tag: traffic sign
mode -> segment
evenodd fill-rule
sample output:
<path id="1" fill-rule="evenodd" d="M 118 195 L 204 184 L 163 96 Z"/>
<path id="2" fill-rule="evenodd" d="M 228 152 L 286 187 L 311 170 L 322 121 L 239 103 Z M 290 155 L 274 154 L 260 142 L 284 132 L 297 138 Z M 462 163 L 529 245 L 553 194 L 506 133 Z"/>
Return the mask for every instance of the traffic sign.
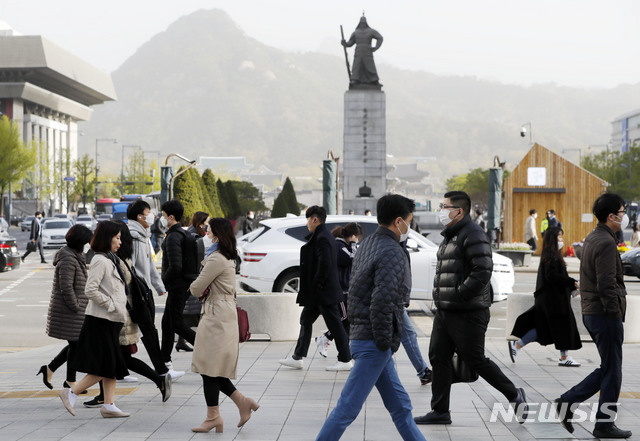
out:
<path id="1" fill-rule="evenodd" d="M 68 182 L 74 182 L 76 181 L 76 177 L 70 177 L 68 176 L 63 178 L 63 181 Z"/>

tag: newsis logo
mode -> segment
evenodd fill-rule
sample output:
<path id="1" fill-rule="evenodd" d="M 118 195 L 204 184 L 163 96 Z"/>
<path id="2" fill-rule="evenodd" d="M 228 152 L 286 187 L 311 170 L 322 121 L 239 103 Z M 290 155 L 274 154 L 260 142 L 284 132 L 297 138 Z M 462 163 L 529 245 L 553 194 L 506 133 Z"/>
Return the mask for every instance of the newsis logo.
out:
<path id="1" fill-rule="evenodd" d="M 508 404 L 494 403 L 490 418 L 490 422 L 497 422 L 499 417 L 505 422 L 519 422 L 524 420 L 526 422 L 558 422 L 569 412 L 569 422 L 576 423 L 580 423 L 588 421 L 593 423 L 597 422 L 615 422 L 617 415 L 617 407 L 621 403 L 605 403 L 602 408 L 603 418 L 596 419 L 596 415 L 598 411 L 598 403 L 575 403 L 571 405 L 569 410 L 568 403 L 562 403 L 558 415 L 555 404 L 547 402 L 539 403 L 528 402 L 528 411 L 525 412 L 525 407 L 520 405 L 516 412 L 513 407 Z"/>

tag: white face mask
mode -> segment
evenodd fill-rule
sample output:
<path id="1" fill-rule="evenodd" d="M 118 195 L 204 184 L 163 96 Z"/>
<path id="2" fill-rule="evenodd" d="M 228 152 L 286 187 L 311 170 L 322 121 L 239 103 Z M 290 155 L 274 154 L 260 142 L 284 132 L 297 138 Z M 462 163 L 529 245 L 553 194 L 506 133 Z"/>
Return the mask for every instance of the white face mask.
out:
<path id="1" fill-rule="evenodd" d="M 145 221 L 149 227 L 153 224 L 155 220 L 155 215 L 154 217 L 153 213 L 149 213 L 145 218 Z"/>
<path id="2" fill-rule="evenodd" d="M 254 215 L 252 214 L 248 215 L 247 218 L 251 220 L 254 219 Z"/>
<path id="3" fill-rule="evenodd" d="M 558 241 L 558 249 L 562 249 L 564 245 L 564 242 L 562 241 Z"/>
<path id="4" fill-rule="evenodd" d="M 534 219 L 537 219 L 538 216 L 537 213 L 534 213 L 533 216 Z"/>
<path id="5" fill-rule="evenodd" d="M 206 234 L 203 238 L 203 244 L 205 249 L 209 248 L 213 243 L 212 239 L 207 235 Z"/>
<path id="6" fill-rule="evenodd" d="M 615 222 L 620 224 L 621 230 L 622 230 L 626 229 L 629 224 L 629 218 L 626 213 L 625 213 L 621 219 L 622 219 L 621 222 Z M 617 216 L 615 216 L 619 218 L 621 217 Z"/>
<path id="7" fill-rule="evenodd" d="M 163 216 L 163 217 L 160 218 L 160 222 L 163 228 L 166 229 L 167 229 L 168 225 L 168 219 Z"/>
<path id="8" fill-rule="evenodd" d="M 83 253 L 86 254 L 90 249 L 90 243 L 86 243 L 83 248 Z"/>
<path id="9" fill-rule="evenodd" d="M 399 242 L 403 242 L 407 240 L 409 233 L 410 228 L 408 224 L 401 218 L 402 222 L 404 223 L 407 228 L 406 233 L 401 233 L 400 236 Z"/>
<path id="10" fill-rule="evenodd" d="M 453 219 L 449 217 L 451 212 L 451 211 L 444 209 L 439 212 L 438 213 L 439 219 L 442 225 L 446 227 L 446 226 L 450 224 Z"/>

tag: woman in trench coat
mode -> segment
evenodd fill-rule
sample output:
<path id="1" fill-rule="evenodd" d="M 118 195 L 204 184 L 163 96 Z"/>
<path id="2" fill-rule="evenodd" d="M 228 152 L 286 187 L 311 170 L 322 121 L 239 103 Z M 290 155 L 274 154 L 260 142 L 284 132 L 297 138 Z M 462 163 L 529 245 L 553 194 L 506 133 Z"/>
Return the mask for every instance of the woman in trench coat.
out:
<path id="1" fill-rule="evenodd" d="M 568 355 L 568 350 L 576 350 L 582 347 L 579 334 L 571 305 L 571 293 L 578 289 L 578 282 L 569 276 L 561 252 L 563 245 L 563 230 L 557 227 L 549 227 L 545 232 L 536 286 L 534 306 L 522 314 L 517 318 L 511 334 L 521 339 L 514 341 L 508 341 L 509 353 L 513 363 L 521 348 L 530 342 L 535 341 L 544 346 L 553 343 L 560 352 L 559 366 L 572 367 L 577 367 L 581 364 Z"/>
<path id="2" fill-rule="evenodd" d="M 208 432 L 215 427 L 217 432 L 223 432 L 223 420 L 219 413 L 219 395 L 220 391 L 229 396 L 239 409 L 240 417 L 238 427 L 242 427 L 251 417 L 251 412 L 257 410 L 260 406 L 252 399 L 244 396 L 235 388 L 230 379 L 235 379 L 239 348 L 239 336 L 235 295 L 235 264 L 237 256 L 236 241 L 232 225 L 227 219 L 215 218 L 210 220 L 207 234 L 212 243 L 206 250 L 200 274 L 190 287 L 191 294 L 203 302 L 202 313 L 195 340 L 191 370 L 202 375 L 205 399 L 207 406 L 207 417 L 200 426 L 191 429 L 195 432 Z"/>

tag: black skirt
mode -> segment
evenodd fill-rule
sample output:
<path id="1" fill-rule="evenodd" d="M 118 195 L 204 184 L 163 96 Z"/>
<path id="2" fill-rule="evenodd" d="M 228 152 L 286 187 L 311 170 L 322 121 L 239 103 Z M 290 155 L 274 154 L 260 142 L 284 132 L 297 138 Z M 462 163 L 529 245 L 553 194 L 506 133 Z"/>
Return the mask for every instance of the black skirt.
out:
<path id="1" fill-rule="evenodd" d="M 74 358 L 70 366 L 77 371 L 95 375 L 106 378 L 122 379 L 129 374 L 126 364 L 121 352 L 119 342 L 119 334 L 123 324 L 92 316 L 86 314 Z"/>

